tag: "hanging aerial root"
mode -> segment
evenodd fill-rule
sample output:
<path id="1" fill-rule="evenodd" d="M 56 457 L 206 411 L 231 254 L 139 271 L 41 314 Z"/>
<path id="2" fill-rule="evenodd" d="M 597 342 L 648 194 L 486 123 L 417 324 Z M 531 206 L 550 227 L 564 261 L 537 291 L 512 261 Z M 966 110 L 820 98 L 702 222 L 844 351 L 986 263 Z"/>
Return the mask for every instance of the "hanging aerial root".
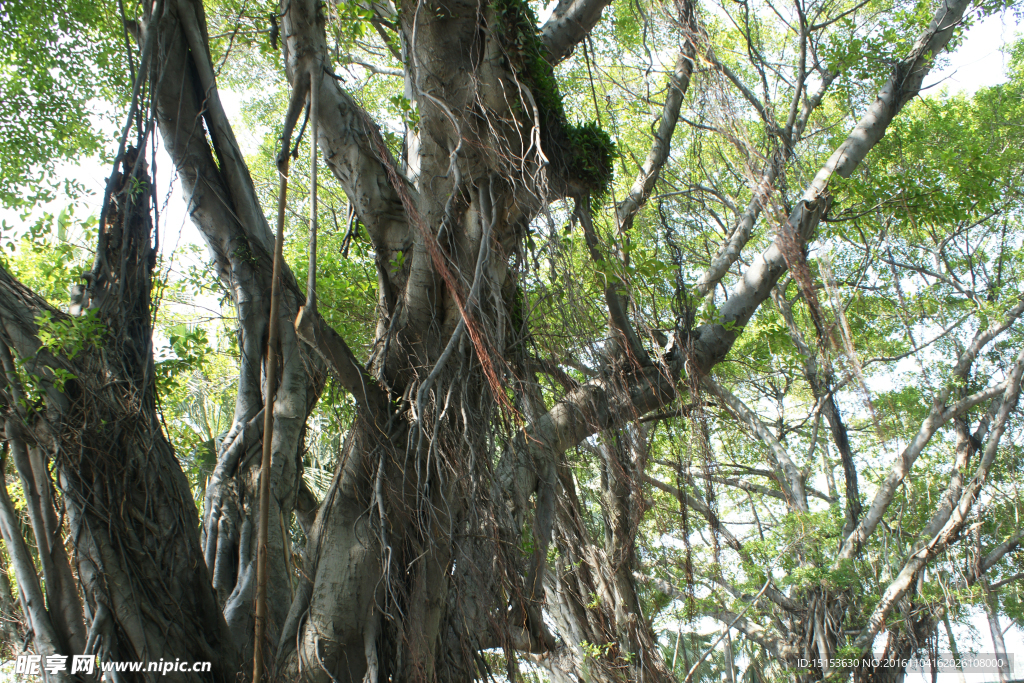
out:
<path id="1" fill-rule="evenodd" d="M 255 614 L 255 632 L 253 670 L 253 683 L 262 683 L 264 670 L 263 648 L 266 630 L 267 612 L 268 545 L 270 493 L 270 476 L 274 423 L 273 408 L 277 390 L 279 330 L 279 315 L 283 245 L 287 196 L 289 155 L 292 131 L 297 115 L 296 101 L 301 102 L 301 91 L 295 90 L 293 94 L 281 140 L 281 150 L 278 158 L 279 186 L 276 239 L 273 261 L 271 298 L 267 356 L 264 414 L 263 444 L 260 474 L 260 493 L 258 527 L 257 566 L 257 590 Z"/>
<path id="2" fill-rule="evenodd" d="M 378 159 L 385 168 L 390 182 L 397 193 L 410 221 L 421 235 L 435 269 L 441 276 L 456 303 L 471 339 L 494 398 L 512 415 L 519 414 L 509 402 L 494 366 L 491 346 L 475 317 L 467 309 L 466 295 L 448 266 L 434 236 L 422 218 L 404 182 L 395 169 L 386 146 L 376 126 L 364 113 L 364 125 Z"/>

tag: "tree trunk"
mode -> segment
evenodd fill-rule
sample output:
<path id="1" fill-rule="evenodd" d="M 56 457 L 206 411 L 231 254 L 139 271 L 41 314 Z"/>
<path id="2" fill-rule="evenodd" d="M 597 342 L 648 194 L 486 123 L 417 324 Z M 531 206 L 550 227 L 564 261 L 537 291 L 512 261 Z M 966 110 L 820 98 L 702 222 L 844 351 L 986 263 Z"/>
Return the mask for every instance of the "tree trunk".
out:
<path id="1" fill-rule="evenodd" d="M 289 521 L 301 488 L 299 449 L 302 427 L 328 370 L 356 397 L 358 408 L 330 489 L 308 533 L 305 571 L 295 590 L 287 569 L 288 539 L 270 534 L 270 639 L 277 640 L 277 676 L 288 681 L 469 680 L 488 670 L 480 649 L 501 648 L 512 673 L 516 649 L 549 654 L 553 671 L 601 670 L 601 676 L 660 675 L 665 670 L 633 585 L 636 552 L 630 539 L 643 508 L 637 457 L 605 448 L 603 497 L 609 537 L 602 542 L 586 535 L 564 453 L 596 433 L 614 434 L 633 419 L 677 399 L 675 384 L 684 366 L 701 375 L 726 356 L 741 330 L 789 267 L 783 238 L 755 257 L 711 324 L 678 330 L 676 341 L 653 360 L 628 321 L 628 296 L 613 284 L 605 288 L 610 334 L 605 371 L 546 407 L 521 356 L 529 332 L 517 317 L 523 244 L 530 222 L 555 199 L 573 199 L 592 258 L 602 260 L 602 246 L 590 219 L 589 196 L 602 190 L 610 172 L 610 141 L 592 128 L 570 128 L 550 67 L 588 34 L 604 2 L 561 3 L 540 33 L 526 4 L 512 1 L 485 6 L 465 2 L 377 8 L 396 31 L 394 50 L 405 62 L 405 93 L 420 117 L 406 132 L 404 159 L 393 159 L 375 124 L 331 75 L 333 69 L 319 2 L 294 0 L 280 5 L 284 65 L 293 92 L 284 129 L 287 142 L 312 80 L 318 84 L 318 147 L 372 241 L 378 270 L 378 317 L 371 355 L 365 367 L 314 311 L 300 309 L 304 295 L 286 270 L 282 308 L 282 378 L 273 408 L 276 422 L 271 470 L 273 518 Z M 180 172 L 190 211 L 238 308 L 243 364 L 234 425 L 223 443 L 204 511 L 204 551 L 235 642 L 245 658 L 250 654 L 256 476 L 252 461 L 260 441 L 261 380 L 269 305 L 271 236 L 217 93 L 202 7 L 198 0 L 168 0 L 150 26 L 157 34 L 156 115 L 165 144 Z M 822 170 L 789 216 L 783 231 L 801 245 L 811 237 L 829 205 L 828 177 L 848 177 L 906 102 L 916 94 L 933 54 L 943 47 L 966 4 L 946 4 L 847 141 Z M 695 53 L 693 42 L 684 47 L 652 154 L 617 217 L 626 226 L 652 189 L 665 158 Z M 794 626 L 809 652 L 835 653 L 834 595 L 812 595 L 817 621 Z M 793 465 L 785 469 L 800 510 L 807 510 L 803 474 Z M 546 598 L 568 647 L 559 652 L 542 614 Z M 852 528 L 856 523 L 857 481 L 847 479 Z M 692 6 L 680 2 L 685 28 L 694 29 Z M 594 658 L 584 644 L 605 649 Z"/>
<path id="2" fill-rule="evenodd" d="M 14 597 L 8 573 L 11 569 L 4 553 L 0 552 L 0 640 L 3 644 L 0 654 L 11 660 L 18 650 L 22 629 L 22 620 L 19 607 Z"/>
<path id="3" fill-rule="evenodd" d="M 980 582 L 983 593 L 983 606 L 990 630 L 994 653 L 1001 662 L 1008 662 L 1006 646 L 998 613 L 998 595 L 990 588 L 988 580 L 983 577 Z M 998 678 L 1001 683 L 1006 683 L 1009 679 L 1010 671 L 1008 665 L 998 666 Z"/>
<path id="4" fill-rule="evenodd" d="M 215 599 L 199 545 L 194 503 L 184 474 L 162 432 L 155 404 L 149 279 L 156 259 L 149 242 L 152 230 L 146 163 L 131 149 L 121 159 L 101 229 L 95 265 L 75 304 L 77 319 L 53 309 L 0 270 L 0 320 L 4 341 L 20 359 L 26 375 L 8 376 L 8 390 L 15 392 L 28 376 L 39 393 L 27 395 L 30 406 L 45 400 L 45 412 L 18 413 L 17 406 L 8 403 L 6 419 L 33 448 L 44 449 L 52 461 L 66 510 L 89 627 L 89 644 L 74 652 L 66 641 L 58 647 L 67 654 L 100 654 L 103 660 L 212 662 L 212 679 L 233 682 L 238 665 L 234 647 Z M 53 609 L 69 614 L 67 601 L 79 599 L 76 593 L 58 593 L 46 586 Z M 56 326 L 60 332 L 47 347 L 37 340 L 40 325 Z M 209 680 L 210 675 L 175 672 L 167 680 L 191 681 Z M 51 538 L 44 518 L 34 530 L 37 538 Z"/>
<path id="5" fill-rule="evenodd" d="M 202 547 L 217 595 L 233 639 L 244 660 L 251 660 L 254 625 L 255 566 L 260 452 L 266 399 L 263 395 L 272 270 L 273 237 L 258 201 L 254 186 L 217 94 L 203 6 L 198 0 L 167 0 L 155 6 L 163 10 L 147 24 L 155 43 L 153 82 L 156 120 L 166 148 L 177 167 L 190 214 L 204 238 L 222 283 L 234 302 L 238 316 L 240 370 L 233 424 L 219 445 L 218 459 L 205 494 Z M 268 646 L 263 650 L 273 652 L 293 597 L 294 577 L 289 569 L 292 547 L 286 532 L 303 489 L 301 453 L 306 420 L 320 395 L 325 378 L 323 364 L 297 337 L 292 323 L 304 298 L 290 271 L 285 269 L 281 306 L 279 379 L 275 402 L 271 470 L 270 533 L 268 539 Z"/>

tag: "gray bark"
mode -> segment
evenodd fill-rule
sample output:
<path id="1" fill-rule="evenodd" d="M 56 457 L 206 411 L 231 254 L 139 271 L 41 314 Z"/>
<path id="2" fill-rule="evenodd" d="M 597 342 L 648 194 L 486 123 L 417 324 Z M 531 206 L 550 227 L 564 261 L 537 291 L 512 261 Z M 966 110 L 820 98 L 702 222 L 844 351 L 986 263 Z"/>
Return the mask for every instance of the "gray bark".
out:
<path id="1" fill-rule="evenodd" d="M 334 79 L 321 76 L 332 68 L 318 5 L 310 0 L 284 3 L 281 22 L 286 70 L 293 92 L 290 123 L 298 116 L 310 76 L 319 79 L 317 145 L 371 238 L 379 268 L 379 316 L 374 352 L 365 368 L 322 319 L 297 315 L 304 298 L 288 272 L 284 284 L 281 388 L 272 407 L 261 394 L 270 272 L 270 232 L 217 94 L 201 3 L 176 0 L 149 23 L 156 32 L 156 122 L 182 179 L 188 205 L 238 311 L 242 366 L 234 424 L 224 440 L 205 501 L 203 551 L 235 648 L 246 656 L 250 645 L 255 481 L 251 454 L 258 450 L 262 410 L 274 410 L 271 517 L 289 520 L 300 494 L 299 439 L 327 371 L 356 396 L 359 409 L 331 488 L 309 531 L 306 574 L 295 589 L 287 570 L 288 539 L 271 534 L 270 637 L 278 641 L 280 676 L 289 680 L 465 679 L 477 674 L 473 652 L 486 644 L 551 650 L 552 642 L 539 612 L 541 590 L 559 597 L 566 633 L 614 638 L 651 662 L 650 627 L 639 624 L 628 523 L 642 512 L 635 462 L 607 456 L 605 497 L 611 538 L 603 549 L 588 538 L 556 539 L 572 527 L 573 511 L 560 508 L 557 492 L 570 490 L 561 473 L 563 453 L 592 435 L 621 426 L 676 399 L 676 382 L 684 366 L 704 374 L 728 353 L 738 334 L 789 267 L 779 242 L 755 257 L 721 309 L 721 321 L 681 331 L 663 355 L 649 363 L 631 364 L 573 389 L 549 409 L 520 391 L 515 399 L 530 407 L 530 419 L 502 450 L 493 481 L 488 467 L 497 449 L 486 437 L 500 385 L 514 288 L 507 255 L 517 253 L 529 221 L 552 199 L 583 196 L 585 188 L 539 146 L 535 98 L 505 58 L 504 25 L 494 9 L 465 4 L 404 8 L 397 18 L 398 39 L 407 62 L 407 93 L 421 114 L 419 135 L 410 133 L 407 159 L 392 160 L 376 126 Z M 825 192 L 830 174 L 849 175 L 918 87 L 932 55 L 944 45 L 960 3 L 945 8 L 851 136 L 814 181 L 783 230 L 800 245 L 811 238 L 830 201 Z M 648 199 L 664 163 L 696 49 L 690 43 L 679 60 L 654 146 L 618 216 L 624 228 Z M 605 2 L 562 2 L 539 34 L 551 63 L 564 58 L 598 21 Z M 586 572 L 546 574 L 547 546 L 561 541 L 585 563 Z M 613 322 L 643 360 L 645 352 L 617 295 L 608 297 Z M 580 599 L 592 591 L 604 595 L 614 628 L 598 627 Z M 535 545 L 532 559 L 525 563 L 502 548 L 517 547 L 527 518 Z M 800 472 L 780 461 L 805 502 Z M 792 113 L 786 129 L 792 138 L 807 120 Z M 749 234 L 768 190 L 748 212 Z M 404 266 L 390 268 L 400 252 Z"/>
<path id="2" fill-rule="evenodd" d="M 63 648 L 72 652 L 82 652 L 85 645 L 84 616 L 61 533 L 51 499 L 51 482 L 38 447 L 32 448 L 34 458 L 30 456 L 20 426 L 23 416 L 19 414 L 8 419 L 5 430 L 15 464 L 20 476 L 35 539 L 50 606 L 50 616 Z M 23 394 L 17 388 L 18 382 L 7 346 L 0 346 L 0 356 L 7 374 L 8 386 L 16 404 Z"/>
<path id="3" fill-rule="evenodd" d="M 5 484 L 0 494 L 0 528 L 18 583 L 22 608 L 32 635 L 36 653 L 44 656 L 65 653 L 65 646 L 60 641 L 47 609 L 42 588 L 39 582 L 28 546 L 21 534 L 20 524 L 8 493 Z M 52 678 L 57 681 L 65 681 L 69 679 L 65 676 Z M 0 465 L 6 466 L 5 459 L 0 459 Z"/>
<path id="4" fill-rule="evenodd" d="M 13 353 L 39 378 L 46 398 L 45 419 L 33 418 L 19 437 L 48 452 L 54 466 L 76 555 L 79 582 L 90 618 L 90 639 L 83 649 L 107 660 L 150 661 L 184 659 L 213 662 L 212 680 L 233 680 L 237 665 L 234 647 L 215 599 L 199 546 L 194 505 L 184 473 L 162 433 L 155 405 L 150 302 L 150 280 L 153 258 L 147 193 L 132 193 L 133 179 L 146 183 L 145 164 L 130 150 L 112 184 L 115 191 L 107 208 L 96 263 L 77 305 L 79 310 L 92 312 L 103 325 L 103 336 L 71 357 L 41 347 L 37 334 L 37 317 L 45 311 L 52 319 L 68 321 L 68 316 L 51 308 L 5 272 L 0 270 L 0 333 Z M 43 598 L 26 592 L 36 639 L 51 639 L 35 604 Z M 49 534 L 44 514 L 34 535 L 55 545 L 63 542 Z M 167 680 L 192 681 L 204 678 L 190 673 L 171 673 Z M 53 591 L 48 598 L 63 601 L 78 598 L 76 593 Z M 30 576 L 19 576 L 19 584 L 31 590 L 35 569 Z M 15 406 L 5 401 L 9 425 Z M 58 652 L 73 653 L 55 643 Z M 57 382 L 57 370 L 66 375 Z"/>
<path id="5" fill-rule="evenodd" d="M 605 8 L 610 4 L 609 0 L 559 0 L 558 4 L 547 21 L 540 30 L 540 35 L 546 51 L 548 61 L 554 64 L 560 62 L 570 55 L 576 46 L 583 41 L 600 19 Z"/>
<path id="6" fill-rule="evenodd" d="M 14 654 L 20 646 L 20 634 L 22 621 L 18 604 L 14 597 L 8 573 L 13 570 L 6 557 L 6 553 L 0 553 L 0 640 L 7 646 L 4 652 L 8 655 Z"/>
<path id="7" fill-rule="evenodd" d="M 1003 662 L 1008 662 L 1006 645 L 999 617 L 998 595 L 991 589 L 987 580 L 983 578 L 981 582 L 983 593 L 983 606 L 990 631 L 994 654 Z M 1007 664 L 998 667 L 998 679 L 1001 683 L 1005 683 L 1009 680 L 1010 670 Z"/>
<path id="8" fill-rule="evenodd" d="M 152 22 L 157 33 L 155 91 L 157 124 L 167 150 L 176 165 L 191 217 L 203 236 L 221 280 L 236 305 L 241 356 L 239 381 L 233 424 L 219 446 L 218 461 L 208 484 L 203 517 L 203 553 L 235 644 L 245 658 L 252 652 L 256 544 L 252 540 L 256 527 L 259 458 L 251 457 L 260 450 L 265 402 L 262 393 L 270 294 L 272 237 L 239 147 L 220 103 L 209 52 L 205 16 L 201 3 L 182 0 L 167 3 L 166 11 Z M 281 313 L 280 377 L 273 407 L 275 425 L 272 448 L 270 517 L 277 532 L 269 534 L 269 640 L 276 643 L 291 602 L 294 578 L 289 571 L 290 540 L 283 535 L 302 487 L 300 448 L 305 422 L 321 392 L 325 375 L 323 363 L 295 334 L 294 321 L 305 296 L 289 270 L 285 268 Z M 295 107 L 290 112 L 293 121 L 300 111 Z"/>
<path id="9" fill-rule="evenodd" d="M 956 661 L 957 678 L 960 683 L 966 683 L 966 678 L 959 660 L 961 656 L 952 628 L 948 614 L 948 612 L 944 611 L 942 617 L 947 636 L 950 652 Z"/>

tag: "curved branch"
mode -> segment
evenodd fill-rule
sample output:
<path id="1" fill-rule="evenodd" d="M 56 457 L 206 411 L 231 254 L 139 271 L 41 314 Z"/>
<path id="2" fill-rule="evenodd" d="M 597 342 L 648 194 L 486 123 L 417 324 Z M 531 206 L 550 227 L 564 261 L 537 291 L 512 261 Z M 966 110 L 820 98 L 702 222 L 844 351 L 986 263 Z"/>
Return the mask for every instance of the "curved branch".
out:
<path id="1" fill-rule="evenodd" d="M 1002 557 L 1018 548 L 1024 540 L 1024 530 L 1018 530 L 1003 542 L 986 554 L 981 563 L 981 567 L 982 572 L 989 571 Z M 992 588 L 996 587 L 994 583 Z"/>
<path id="2" fill-rule="evenodd" d="M 318 141 L 324 161 L 342 186 L 361 223 L 365 226 L 376 249 L 390 260 L 390 249 L 400 249 L 408 231 L 407 220 L 400 197 L 392 185 L 386 169 L 387 164 L 397 167 L 393 159 L 380 157 L 382 149 L 387 154 L 379 129 L 369 116 L 341 86 L 335 78 L 323 80 L 319 90 Z M 286 10 L 282 20 L 283 51 L 287 75 L 293 89 L 304 91 L 310 74 L 317 69 L 328 69 L 331 62 L 323 24 L 317 21 L 317 2 L 313 0 L 293 0 L 285 4 Z"/>
<path id="3" fill-rule="evenodd" d="M 939 532 L 924 546 L 911 555 L 898 575 L 887 587 L 868 621 L 867 625 L 854 644 L 861 651 L 866 651 L 882 627 L 886 617 L 915 582 L 918 574 L 930 560 L 940 553 L 959 537 L 982 487 L 986 481 L 996 456 L 1001 438 L 1005 430 L 1010 413 L 1016 409 L 1024 370 L 1024 352 L 1020 353 L 1005 383 L 1006 389 L 982 458 L 971 481 L 966 485 L 956 508 L 950 511 L 941 508 L 928 526 L 937 526 L 942 517 L 946 518 Z"/>
<path id="4" fill-rule="evenodd" d="M 890 123 L 912 97 L 916 96 L 936 54 L 944 48 L 971 0 L 943 0 L 928 28 L 919 38 L 909 56 L 897 65 L 887 83 L 851 133 L 819 171 L 781 229 L 780 234 L 769 248 L 753 258 L 751 264 L 730 291 L 729 299 L 720 307 L 721 323 L 700 327 L 694 346 L 696 364 L 705 371 L 724 358 L 747 322 L 788 268 L 784 255 L 783 242 L 794 239 L 797 244 L 806 243 L 831 204 L 828 186 L 833 174 L 847 179 L 882 136 Z M 717 261 L 701 278 L 697 291 L 708 292 L 718 282 L 739 255 L 737 243 L 727 259 Z"/>
<path id="5" fill-rule="evenodd" d="M 685 26 L 684 45 L 678 57 L 669 80 L 667 96 L 650 151 L 629 192 L 616 208 L 616 219 L 619 232 L 625 232 L 631 228 L 635 215 L 647 201 L 657 182 L 662 168 L 668 159 L 671 148 L 671 140 L 678 121 L 682 102 L 689 87 L 693 71 L 697 45 L 698 29 L 691 2 L 683 2 L 681 10 L 683 14 L 682 20 Z"/>
<path id="6" fill-rule="evenodd" d="M 611 4 L 611 0 L 560 0 L 552 14 L 540 30 L 540 38 L 545 48 L 547 61 L 554 65 L 568 57 L 579 43 L 584 40 L 601 18 L 604 8 Z"/>

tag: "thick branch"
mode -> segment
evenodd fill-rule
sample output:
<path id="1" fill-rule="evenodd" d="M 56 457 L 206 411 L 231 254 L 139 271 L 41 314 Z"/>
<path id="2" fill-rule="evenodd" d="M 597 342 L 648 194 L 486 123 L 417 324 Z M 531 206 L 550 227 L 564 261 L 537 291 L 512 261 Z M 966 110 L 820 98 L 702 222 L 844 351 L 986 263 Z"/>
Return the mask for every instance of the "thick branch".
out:
<path id="1" fill-rule="evenodd" d="M 1014 582 L 1019 581 L 1024 578 L 1024 572 L 1020 572 L 994 583 L 990 584 L 989 589 L 995 589 Z"/>
<path id="2" fill-rule="evenodd" d="M 992 568 L 998 561 L 1008 553 L 1011 552 L 1021 545 L 1022 540 L 1024 540 L 1024 530 L 1019 530 L 1002 543 L 985 555 L 981 563 L 981 570 L 985 572 Z"/>
<path id="3" fill-rule="evenodd" d="M 387 410 L 388 402 L 387 395 L 377 382 L 357 359 L 341 336 L 314 310 L 311 315 L 307 315 L 305 309 L 300 309 L 295 321 L 295 330 L 298 337 L 318 353 L 331 373 L 343 387 L 349 390 L 360 405 L 376 418 L 382 418 Z"/>
<path id="4" fill-rule="evenodd" d="M 611 4 L 611 0 L 560 0 L 549 19 L 540 30 L 540 38 L 545 47 L 547 60 L 554 65 L 568 57 L 579 43 L 584 40 L 601 18 L 604 8 Z"/>
<path id="5" fill-rule="evenodd" d="M 373 143 L 380 140 L 379 128 L 334 78 L 324 78 L 319 91 L 318 141 L 325 162 L 342 186 L 361 223 L 365 226 L 377 251 L 390 260 L 390 249 L 401 249 L 408 227 L 402 203 L 388 176 L 385 164 L 396 165 L 391 158 L 381 158 L 381 149 L 387 154 L 385 145 Z M 318 21 L 318 3 L 313 0 L 294 0 L 285 4 L 286 10 L 282 20 L 282 31 L 286 72 L 293 89 L 304 91 L 310 74 L 316 69 L 328 68 L 331 62 L 323 24 Z"/>
<path id="6" fill-rule="evenodd" d="M 836 150 L 815 177 L 788 221 L 797 234 L 807 237 L 812 233 L 821 215 L 807 222 L 801 214 L 812 207 L 819 208 L 823 200 L 827 201 L 827 188 L 833 174 L 847 179 L 875 144 L 881 139 L 890 123 L 908 101 L 918 94 L 923 79 L 930 69 L 934 58 L 945 46 L 969 4 L 970 0 L 943 0 L 929 27 L 919 38 L 909 56 L 896 66 L 889 80 L 847 139 Z M 755 193 L 754 200 L 741 222 L 710 267 L 700 278 L 697 288 L 699 293 L 706 294 L 725 274 L 749 238 L 749 229 L 760 210 L 760 193 Z M 781 253 L 770 253 L 774 247 L 758 257 L 744 276 L 744 281 L 748 281 L 748 275 L 757 275 L 756 281 L 764 281 L 772 272 L 772 264 L 782 257 Z"/>
<path id="7" fill-rule="evenodd" d="M 733 226 L 728 239 L 723 242 L 708 268 L 699 278 L 695 287 L 697 294 L 703 296 L 708 295 L 727 273 L 751 238 L 755 224 L 764 208 L 768 203 L 777 181 L 793 153 L 792 143 L 782 147 L 769 161 L 753 191 L 752 198 Z M 822 82 L 816 93 L 806 101 L 803 111 L 796 121 L 792 133 L 792 139 L 797 139 L 801 136 L 811 114 L 820 104 L 830 86 L 838 74 L 830 71 L 823 76 Z"/>

